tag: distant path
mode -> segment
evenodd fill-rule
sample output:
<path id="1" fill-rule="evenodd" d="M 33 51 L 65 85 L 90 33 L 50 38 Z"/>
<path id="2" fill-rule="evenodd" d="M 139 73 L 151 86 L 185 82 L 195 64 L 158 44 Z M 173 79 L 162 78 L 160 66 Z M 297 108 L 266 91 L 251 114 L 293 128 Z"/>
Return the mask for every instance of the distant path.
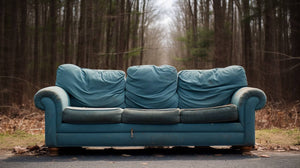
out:
<path id="1" fill-rule="evenodd" d="M 300 163 L 300 152 L 256 152 L 258 151 L 251 152 L 255 155 L 244 155 L 240 152 L 229 150 L 216 150 L 194 149 L 189 148 L 181 149 L 180 148 L 175 150 L 171 149 L 148 149 L 144 150 L 138 149 L 129 150 L 125 149 L 117 150 L 100 150 L 84 151 L 68 152 L 56 157 L 44 156 L 6 156 L 4 155 L 0 156 L 0 168 L 10 168 L 14 167 L 21 168 L 39 168 L 37 167 L 46 168 L 50 167 L 63 168 L 71 168 L 80 167 L 84 168 L 99 167 L 132 168 L 155 167 L 176 168 L 203 167 L 207 168 L 212 167 L 250 167 L 257 168 L 261 167 L 282 168 L 299 167 Z"/>

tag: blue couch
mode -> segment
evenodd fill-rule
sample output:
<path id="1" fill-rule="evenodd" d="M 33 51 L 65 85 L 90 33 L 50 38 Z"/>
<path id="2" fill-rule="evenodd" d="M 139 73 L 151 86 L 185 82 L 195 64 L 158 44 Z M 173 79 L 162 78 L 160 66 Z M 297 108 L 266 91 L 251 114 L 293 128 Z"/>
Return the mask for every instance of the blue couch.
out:
<path id="1" fill-rule="evenodd" d="M 220 145 L 243 146 L 255 146 L 255 110 L 263 108 L 266 102 L 266 97 L 263 91 L 257 88 L 247 87 L 247 81 L 244 69 L 240 66 L 234 66 L 205 70 L 183 70 L 179 72 L 173 67 L 168 65 L 158 66 L 151 65 L 133 66 L 128 68 L 127 73 L 117 70 L 94 70 L 80 67 L 70 64 L 65 64 L 58 67 L 56 81 L 56 85 L 39 90 L 34 97 L 36 107 L 45 111 L 45 142 L 47 147 L 71 147 L 94 146 L 211 146 Z"/>

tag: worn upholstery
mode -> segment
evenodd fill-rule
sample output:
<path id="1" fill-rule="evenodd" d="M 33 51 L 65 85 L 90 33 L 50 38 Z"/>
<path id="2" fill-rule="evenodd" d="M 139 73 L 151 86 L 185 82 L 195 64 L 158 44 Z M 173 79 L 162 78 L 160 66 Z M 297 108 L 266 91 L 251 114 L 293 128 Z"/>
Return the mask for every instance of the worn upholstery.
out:
<path id="1" fill-rule="evenodd" d="M 46 109 L 45 104 L 41 100 L 47 98 L 53 101 L 56 105 L 57 110 L 60 111 L 64 110 L 64 108 L 68 107 L 70 104 L 69 96 L 68 95 L 65 91 L 65 90 L 59 87 L 55 86 L 50 86 L 52 87 L 47 87 L 39 90 L 34 96 L 34 100 L 36 107 L 37 107 L 42 110 L 44 110 Z"/>
<path id="2" fill-rule="evenodd" d="M 232 104 L 221 106 L 206 108 L 199 108 L 185 109 L 181 109 L 180 116 L 182 124 L 183 123 L 209 123 L 228 122 L 238 122 L 238 115 L 237 106 Z"/>
<path id="3" fill-rule="evenodd" d="M 178 104 L 178 98 L 176 90 L 177 90 L 177 70 L 173 66 L 165 65 L 161 66 L 149 65 L 142 65 L 140 66 L 135 66 L 129 67 L 127 71 L 126 86 L 126 107 L 131 108 L 157 109 L 170 108 L 177 108 Z"/>
<path id="4" fill-rule="evenodd" d="M 127 82 L 124 78 L 124 71 L 109 71 L 82 69 L 74 65 L 67 64 L 60 67 L 58 73 L 57 86 L 52 86 L 41 89 L 36 93 L 34 100 L 36 107 L 45 111 L 45 143 L 47 147 L 70 147 L 93 146 L 203 146 L 222 145 L 253 146 L 255 142 L 255 110 L 262 109 L 266 102 L 266 95 L 261 89 L 247 87 L 246 77 L 243 68 L 238 66 L 201 71 L 195 70 L 181 71 L 178 75 L 178 84 L 176 68 L 169 66 L 144 66 L 130 67 L 128 71 Z M 108 89 L 109 93 L 94 90 Z M 125 82 L 126 84 L 126 100 L 124 94 Z M 130 108 L 124 108 L 124 101 Z M 225 103 L 230 105 L 221 106 Z"/>
<path id="5" fill-rule="evenodd" d="M 254 144 L 255 142 L 255 110 L 258 110 L 264 107 L 266 102 L 267 98 L 264 92 L 261 90 L 257 88 L 249 87 L 243 87 L 236 91 L 233 95 L 231 99 L 231 103 L 236 105 L 238 108 L 239 116 L 239 120 L 240 122 L 243 126 L 245 130 L 245 134 L 244 136 L 245 140 L 245 144 Z"/>
<path id="6" fill-rule="evenodd" d="M 174 108 L 172 109 L 135 109 L 125 108 L 123 113 L 122 116 L 122 122 L 124 123 L 137 124 L 176 124 L 180 122 L 180 118 L 179 109 Z"/>
<path id="7" fill-rule="evenodd" d="M 86 107 L 101 107 L 105 108 L 116 107 L 125 107 L 124 99 L 125 89 L 125 72 L 118 70 L 94 70 L 85 68 L 81 68 L 75 65 L 71 64 L 64 64 L 58 67 L 56 81 L 56 85 L 62 88 L 67 91 L 70 96 L 70 102 L 71 106 Z"/>
<path id="8" fill-rule="evenodd" d="M 242 87 L 247 86 L 247 81 L 245 71 L 242 66 L 230 66 L 225 68 L 218 68 L 207 70 L 183 70 L 178 73 L 178 88 L 179 104 L 179 108 L 194 108 L 211 107 L 224 105 L 230 103 L 232 94 L 237 90 Z"/>
<path id="9" fill-rule="evenodd" d="M 66 123 L 85 124 L 101 124 L 116 123 L 120 123 L 121 121 L 121 117 L 123 110 L 124 109 L 118 108 L 91 108 L 73 107 L 68 107 L 63 110 L 62 122 Z"/>

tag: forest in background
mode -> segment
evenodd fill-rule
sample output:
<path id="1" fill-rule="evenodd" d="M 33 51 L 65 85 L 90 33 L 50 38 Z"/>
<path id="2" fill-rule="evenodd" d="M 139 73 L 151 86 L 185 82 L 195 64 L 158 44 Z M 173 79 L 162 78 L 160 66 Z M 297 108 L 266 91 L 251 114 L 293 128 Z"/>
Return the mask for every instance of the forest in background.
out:
<path id="1" fill-rule="evenodd" d="M 154 59 L 159 63 L 160 58 L 158 52 L 162 38 L 160 29 L 150 25 L 158 15 L 158 10 L 154 9 L 154 3 L 150 0 L 8 0 L 0 0 L 0 84 L 1 88 L 0 93 L 0 108 L 2 112 L 13 104 L 21 104 L 33 99 L 33 96 L 38 89 L 55 84 L 56 69 L 59 65 L 65 63 L 72 63 L 82 67 L 96 69 L 115 69 L 126 70 L 128 66 L 144 64 L 150 63 L 148 58 Z"/>
<path id="2" fill-rule="evenodd" d="M 300 12 L 300 2 L 297 0 L 181 0 L 177 2 L 175 13 L 176 15 L 171 36 L 173 40 L 169 43 L 172 48 L 173 62 L 177 67 L 197 69 L 203 69 L 218 67 L 223 67 L 234 64 L 243 66 L 246 70 L 249 85 L 263 89 L 267 94 L 268 100 L 275 101 L 288 101 L 300 99 Z"/>
<path id="3" fill-rule="evenodd" d="M 15 104 L 19 105 L 28 103 L 32 103 L 33 96 L 38 89 L 47 86 L 54 85 L 57 66 L 64 63 L 73 63 L 83 67 L 97 69 L 115 69 L 126 70 L 128 66 L 146 64 L 163 64 L 166 59 L 179 70 L 184 69 L 205 69 L 219 67 L 223 67 L 234 64 L 241 65 L 246 69 L 249 85 L 263 89 L 267 94 L 269 100 L 276 101 L 294 101 L 300 99 L 300 54 L 300 16 L 299 11 L 300 3 L 296 0 L 177 0 L 174 4 L 174 12 L 169 14 L 173 19 L 168 37 L 161 26 L 156 24 L 160 14 L 154 0 L 9 0 L 0 0 L 0 112 L 4 112 Z"/>

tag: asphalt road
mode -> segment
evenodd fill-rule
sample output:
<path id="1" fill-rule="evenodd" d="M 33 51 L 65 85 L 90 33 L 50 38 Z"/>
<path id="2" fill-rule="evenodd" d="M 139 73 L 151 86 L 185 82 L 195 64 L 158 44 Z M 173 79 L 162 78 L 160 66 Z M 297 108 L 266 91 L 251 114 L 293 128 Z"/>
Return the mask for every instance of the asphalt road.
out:
<path id="1" fill-rule="evenodd" d="M 212 167 L 249 167 L 258 168 L 262 167 L 279 168 L 300 168 L 300 152 L 265 152 L 267 151 L 260 152 L 254 151 L 246 154 L 237 150 L 221 149 L 178 148 L 166 149 L 141 149 L 137 148 L 131 149 L 121 148 L 123 149 L 96 149 L 68 151 L 64 151 L 58 156 L 41 155 L 43 156 L 14 155 L 8 154 L 0 156 L 0 168 L 40 168 L 38 167 L 45 168 L 52 167 L 59 168 L 76 168 L 74 167 L 90 168 L 94 167 L 101 168 L 107 168 L 111 167 L 120 168 L 150 168 L 154 167 L 161 168 L 184 168 L 203 167 L 207 168 Z"/>

